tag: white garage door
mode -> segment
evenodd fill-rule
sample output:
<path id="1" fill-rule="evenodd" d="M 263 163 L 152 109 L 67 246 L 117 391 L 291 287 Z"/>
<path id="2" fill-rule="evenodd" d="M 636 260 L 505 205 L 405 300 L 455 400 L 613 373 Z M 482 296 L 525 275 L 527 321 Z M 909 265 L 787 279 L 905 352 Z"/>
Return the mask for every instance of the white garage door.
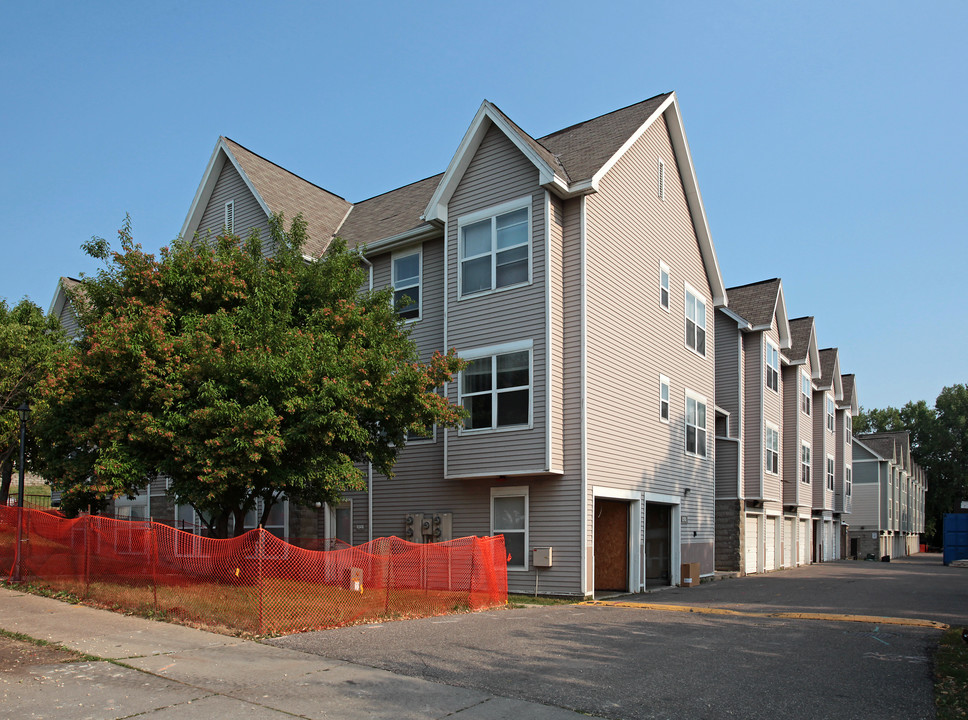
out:
<path id="1" fill-rule="evenodd" d="M 799 558 L 798 560 L 799 564 L 804 565 L 809 563 L 809 552 L 810 548 L 808 522 L 807 520 L 799 520 L 799 529 L 798 540 Z"/>
<path id="2" fill-rule="evenodd" d="M 823 521 L 823 557 L 824 561 L 831 561 L 834 557 L 834 542 L 833 523 L 830 521 Z"/>
<path id="3" fill-rule="evenodd" d="M 755 515 L 747 515 L 745 522 L 745 563 L 744 572 L 749 574 L 758 572 L 758 548 L 759 544 L 758 523 L 759 516 Z"/>
<path id="4" fill-rule="evenodd" d="M 783 523 L 784 532 L 783 535 L 783 567 L 793 567 L 793 562 L 795 522 L 793 518 L 784 518 Z"/>
<path id="5" fill-rule="evenodd" d="M 769 571 L 776 569 L 776 555 L 775 551 L 776 539 L 776 517 L 766 517 L 764 523 L 764 570 Z"/>

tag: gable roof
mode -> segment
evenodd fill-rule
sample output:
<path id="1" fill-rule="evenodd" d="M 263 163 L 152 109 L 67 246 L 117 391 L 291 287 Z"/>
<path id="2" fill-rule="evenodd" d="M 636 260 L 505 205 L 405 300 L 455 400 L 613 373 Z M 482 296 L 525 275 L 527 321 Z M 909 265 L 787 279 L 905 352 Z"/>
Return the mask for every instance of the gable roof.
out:
<path id="1" fill-rule="evenodd" d="M 881 457 L 892 462 L 896 462 L 897 456 L 895 442 L 893 437 L 886 437 L 879 433 L 877 434 L 862 434 L 855 436 L 868 448 Z"/>
<path id="2" fill-rule="evenodd" d="M 810 316 L 806 316 L 789 320 L 791 335 L 791 346 L 785 356 L 790 364 L 805 364 L 809 357 L 812 368 L 811 378 L 818 380 L 821 376 L 821 370 L 815 330 L 814 317 Z"/>
<path id="3" fill-rule="evenodd" d="M 283 213 L 287 220 L 292 220 L 300 211 L 307 223 L 308 242 L 304 252 L 315 257 L 322 254 L 352 206 L 348 201 L 269 161 L 228 138 L 220 137 L 211 157 L 180 233 L 180 237 L 192 237 L 196 232 L 217 180 L 226 162 L 231 163 L 239 173 L 247 187 L 268 217 L 272 213 Z"/>
<path id="4" fill-rule="evenodd" d="M 859 407 L 855 382 L 855 378 L 854 374 L 842 374 L 843 399 L 840 405 L 845 409 L 849 409 L 852 415 L 856 415 L 859 411 Z"/>
<path id="5" fill-rule="evenodd" d="M 786 312 L 781 280 L 777 278 L 728 288 L 729 310 L 741 317 L 748 323 L 750 331 L 761 331 L 770 329 L 776 317 L 781 350 L 789 348 L 791 341 L 789 323 Z"/>
<path id="6" fill-rule="evenodd" d="M 440 181 L 442 174 L 431 177 L 354 204 L 351 211 L 337 233 L 344 240 L 350 248 L 366 243 L 384 240 L 391 241 L 396 238 L 416 231 L 425 230 L 439 234 L 439 228 L 420 219 L 423 210 Z"/>
<path id="7" fill-rule="evenodd" d="M 839 363 L 839 351 L 835 348 L 827 348 L 818 351 L 821 370 L 820 389 L 833 389 L 835 401 L 843 399 L 843 388 Z"/>
<path id="8" fill-rule="evenodd" d="M 77 315 L 73 304 L 75 300 L 84 301 L 84 287 L 81 281 L 73 277 L 61 276 L 58 281 L 53 298 L 47 314 L 55 316 L 70 337 L 77 337 L 80 333 Z"/>

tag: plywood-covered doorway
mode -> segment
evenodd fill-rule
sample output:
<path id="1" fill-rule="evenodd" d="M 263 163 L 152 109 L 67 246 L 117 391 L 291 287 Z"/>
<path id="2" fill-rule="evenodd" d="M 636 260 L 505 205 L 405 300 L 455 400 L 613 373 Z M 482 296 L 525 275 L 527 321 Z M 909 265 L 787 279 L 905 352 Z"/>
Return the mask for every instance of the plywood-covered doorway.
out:
<path id="1" fill-rule="evenodd" d="M 653 587 L 673 584 L 672 569 L 672 506 L 647 502 L 646 507 L 645 547 L 646 561 L 646 587 Z"/>
<path id="2" fill-rule="evenodd" d="M 629 591 L 630 503 L 626 501 L 596 498 L 594 506 L 594 583 L 596 591 Z"/>

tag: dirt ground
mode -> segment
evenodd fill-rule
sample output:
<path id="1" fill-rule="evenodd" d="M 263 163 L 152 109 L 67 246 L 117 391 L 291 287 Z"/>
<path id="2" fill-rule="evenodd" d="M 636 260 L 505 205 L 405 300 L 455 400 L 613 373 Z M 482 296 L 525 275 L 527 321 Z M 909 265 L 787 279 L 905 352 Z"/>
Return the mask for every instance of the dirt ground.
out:
<path id="1" fill-rule="evenodd" d="M 79 654 L 49 646 L 43 646 L 0 635 L 0 672 L 7 673 L 25 672 L 30 666 L 53 664 L 76 661 L 82 658 Z"/>

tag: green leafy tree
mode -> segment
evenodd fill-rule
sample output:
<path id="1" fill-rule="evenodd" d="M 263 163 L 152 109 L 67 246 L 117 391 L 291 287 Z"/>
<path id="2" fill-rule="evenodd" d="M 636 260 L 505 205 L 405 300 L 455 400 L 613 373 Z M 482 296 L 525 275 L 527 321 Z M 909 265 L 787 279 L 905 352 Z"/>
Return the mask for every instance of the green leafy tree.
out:
<path id="1" fill-rule="evenodd" d="M 436 391 L 462 366 L 453 350 L 424 364 L 393 306 L 391 290 L 367 291 L 360 256 L 337 238 L 321 261 L 308 263 L 300 251 L 306 239 L 305 224 L 298 216 L 287 231 L 278 216 L 270 222 L 272 255 L 267 257 L 256 233 L 245 241 L 233 236 L 175 242 L 156 259 L 133 242 L 127 220 L 120 233 L 121 252 L 112 252 L 105 240 L 93 239 L 84 249 L 106 265 L 95 277 L 82 280 L 84 299 L 78 314 L 84 336 L 71 353 L 45 383 L 44 458 L 48 473 L 63 485 L 68 508 L 136 492 L 158 473 L 171 478 L 170 494 L 198 510 L 215 536 L 226 537 L 232 523 L 240 534 L 244 517 L 262 501 L 264 523 L 273 505 L 283 498 L 302 505 L 337 501 L 343 491 L 366 488 L 361 464 L 372 462 L 376 471 L 389 475 L 408 434 L 435 424 L 452 428 L 463 413 Z"/>
<path id="2" fill-rule="evenodd" d="M 65 343 L 57 318 L 46 317 L 40 308 L 26 298 L 10 309 L 4 300 L 0 299 L 0 492 L 0 504 L 6 504 L 10 493 L 14 467 L 19 458 L 19 416 L 14 410 L 25 402 L 33 404 L 36 387 L 52 365 L 56 353 Z M 28 434 L 28 447 L 32 444 Z"/>

